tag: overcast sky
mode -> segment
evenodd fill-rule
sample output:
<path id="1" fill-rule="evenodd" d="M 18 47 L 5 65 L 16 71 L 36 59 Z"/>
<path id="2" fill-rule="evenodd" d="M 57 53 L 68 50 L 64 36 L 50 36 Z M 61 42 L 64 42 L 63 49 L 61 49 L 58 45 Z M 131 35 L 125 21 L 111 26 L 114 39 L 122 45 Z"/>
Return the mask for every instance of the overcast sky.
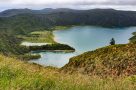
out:
<path id="1" fill-rule="evenodd" d="M 136 0 L 0 0 L 0 11 L 2 10 L 14 8 L 26 8 L 35 9 L 50 8 L 66 8 L 81 9 L 85 9 L 100 8 L 111 8 L 125 10 L 135 10 L 136 12 Z"/>

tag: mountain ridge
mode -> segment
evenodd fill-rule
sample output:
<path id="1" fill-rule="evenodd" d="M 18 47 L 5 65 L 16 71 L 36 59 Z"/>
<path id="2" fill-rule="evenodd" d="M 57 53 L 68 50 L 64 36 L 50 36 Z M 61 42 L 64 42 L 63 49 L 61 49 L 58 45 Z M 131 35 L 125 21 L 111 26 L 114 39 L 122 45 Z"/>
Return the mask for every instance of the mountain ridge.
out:
<path id="1" fill-rule="evenodd" d="M 123 10 L 118 10 L 110 8 L 106 9 L 97 8 L 93 9 L 82 10 L 78 9 L 63 8 L 55 8 L 57 9 L 50 8 L 46 8 L 38 10 L 37 10 L 26 8 L 22 9 L 8 9 L 0 12 L 0 17 L 8 17 L 20 14 L 27 14 L 25 13 L 34 14 L 46 14 L 58 12 L 70 12 L 83 11 L 83 12 L 86 11 L 121 11 Z M 129 12 L 133 12 L 135 11 L 131 11 Z"/>
<path id="2" fill-rule="evenodd" d="M 111 9 L 100 9 L 84 10 L 80 10 L 62 9 L 48 9 L 39 12 L 35 11 L 32 11 L 28 9 L 23 9 L 23 11 L 16 14 L 14 13 L 9 14 L 11 15 L 10 17 L 6 17 L 6 14 L 5 17 L 0 17 L 0 28 L 8 28 L 8 30 L 12 30 L 16 29 L 17 31 L 21 31 L 23 28 L 23 31 L 30 31 L 33 29 L 39 28 L 42 29 L 47 29 L 51 28 L 55 26 L 62 26 L 79 25 L 86 25 L 99 26 L 111 28 L 117 27 L 118 28 L 123 27 L 136 26 L 136 11 L 123 11 Z M 47 10 L 49 12 L 44 12 Z"/>
<path id="3" fill-rule="evenodd" d="M 25 8 L 23 9 L 8 9 L 1 12 L 0 13 L 0 17 L 8 17 L 20 14 L 26 14 L 24 13 L 33 14 L 45 14 L 55 12 L 59 12 L 72 11 L 78 11 L 78 10 L 66 8 L 60 8 L 54 9 L 50 8 L 46 8 L 38 10 L 31 9 Z"/>

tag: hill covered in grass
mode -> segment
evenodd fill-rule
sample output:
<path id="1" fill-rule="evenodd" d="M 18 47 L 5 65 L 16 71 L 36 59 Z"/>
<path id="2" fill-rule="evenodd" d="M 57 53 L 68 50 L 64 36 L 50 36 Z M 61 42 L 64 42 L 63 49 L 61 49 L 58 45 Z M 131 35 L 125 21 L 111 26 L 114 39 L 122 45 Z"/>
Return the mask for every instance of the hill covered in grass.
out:
<path id="1" fill-rule="evenodd" d="M 76 72 L 88 75 L 96 75 L 104 77 L 111 76 L 115 77 L 118 76 L 127 76 L 136 75 L 136 44 L 135 44 L 131 43 L 133 44 L 116 45 L 109 46 L 92 51 L 84 53 L 84 54 L 74 57 L 70 59 L 69 63 L 62 68 L 62 71 L 70 73 L 72 73 Z"/>
<path id="2" fill-rule="evenodd" d="M 14 58 L 11 58 L 0 55 L 0 89 L 3 90 L 116 90 L 114 89 L 123 90 L 135 90 L 135 84 L 136 76 L 129 77 L 125 78 L 120 78 L 116 79 L 108 78 L 104 79 L 94 76 L 89 76 L 77 74 L 69 74 L 61 73 L 59 69 L 50 67 L 42 67 L 38 65 L 34 64 L 29 64 L 25 62 L 23 62 Z"/>
<path id="3" fill-rule="evenodd" d="M 52 31 L 49 31 L 46 30 L 42 31 L 36 31 L 29 33 L 31 34 L 23 35 L 17 35 L 18 38 L 23 39 L 23 41 L 31 42 L 38 43 L 56 43 L 54 39 L 54 36 Z"/>

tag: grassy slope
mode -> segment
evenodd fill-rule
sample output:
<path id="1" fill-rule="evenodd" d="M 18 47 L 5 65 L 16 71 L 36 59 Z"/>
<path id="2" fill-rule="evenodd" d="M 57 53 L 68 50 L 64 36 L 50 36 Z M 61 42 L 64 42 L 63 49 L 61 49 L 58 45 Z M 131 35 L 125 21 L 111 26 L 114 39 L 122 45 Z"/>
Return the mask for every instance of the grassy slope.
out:
<path id="1" fill-rule="evenodd" d="M 110 46 L 98 49 L 94 51 L 87 52 L 81 55 L 71 58 L 69 63 L 65 66 L 63 67 L 63 71 L 70 72 L 78 72 L 84 74 L 93 75 L 104 76 L 102 77 L 109 76 L 120 76 L 135 75 L 136 73 L 136 44 L 126 44 L 124 45 L 118 45 Z"/>
<path id="2" fill-rule="evenodd" d="M 31 32 L 31 33 L 27 35 L 22 35 L 24 36 L 20 35 L 17 37 L 24 39 L 24 41 L 32 42 L 37 43 L 56 43 L 54 40 L 54 36 L 52 32 L 53 31 L 33 31 L 35 32 Z"/>
<path id="3" fill-rule="evenodd" d="M 53 31 L 56 30 L 65 30 L 73 26 L 56 26 L 52 28 L 51 28 L 48 30 L 34 31 L 26 35 L 18 35 L 19 38 L 24 39 L 24 41 L 32 42 L 37 43 L 56 43 L 56 41 L 54 39 Z"/>
<path id="4" fill-rule="evenodd" d="M 29 60 L 34 58 L 36 59 L 40 57 L 40 55 L 31 55 L 27 53 L 30 51 L 27 47 L 21 46 L 20 47 L 20 43 L 24 40 L 32 42 L 38 42 L 42 43 L 40 42 L 49 43 L 57 43 L 54 40 L 54 36 L 52 32 L 52 30 L 60 29 L 58 30 L 68 28 L 68 25 L 67 27 L 65 26 L 57 26 L 53 28 L 50 28 L 50 30 L 47 30 L 41 31 L 44 30 L 39 28 L 39 30 L 42 30 L 40 31 L 34 31 L 30 33 L 31 30 L 25 34 L 24 35 L 20 33 L 21 34 L 16 34 L 12 32 L 12 29 L 10 33 L 10 30 L 6 31 L 3 29 L 1 30 L 0 28 L 0 53 L 1 53 L 5 54 L 3 55 L 16 56 L 21 59 L 26 60 L 24 59 Z"/>
<path id="5" fill-rule="evenodd" d="M 31 64 L 25 63 L 27 62 L 22 62 L 18 60 L 0 55 L 0 89 L 3 90 L 43 90 L 135 90 L 136 81 L 136 77 L 135 76 L 127 78 L 120 78 L 116 80 L 117 79 L 101 79 L 97 77 L 91 77 L 85 76 L 78 74 L 73 74 L 69 75 L 69 74 L 60 73 L 58 69 L 49 67 L 44 68 L 38 65 Z"/>

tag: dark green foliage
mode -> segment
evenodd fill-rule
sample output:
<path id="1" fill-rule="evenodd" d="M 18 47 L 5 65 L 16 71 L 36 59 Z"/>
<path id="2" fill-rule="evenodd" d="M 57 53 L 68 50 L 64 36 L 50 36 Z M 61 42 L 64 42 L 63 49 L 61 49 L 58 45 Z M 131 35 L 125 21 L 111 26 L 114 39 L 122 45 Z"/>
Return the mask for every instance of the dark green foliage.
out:
<path id="1" fill-rule="evenodd" d="M 21 46 L 20 45 L 21 40 L 10 34 L 9 34 L 2 32 L 0 34 L 0 53 L 3 53 L 4 55 L 15 54 L 17 55 L 27 53 L 25 52 L 29 52 L 27 47 Z"/>
<path id="2" fill-rule="evenodd" d="M 75 49 L 67 45 L 63 44 L 47 44 L 49 45 L 37 46 L 29 46 L 29 48 L 31 51 L 42 50 L 63 50 L 66 51 L 64 50 L 68 51 L 66 50 L 75 51 Z"/>
<path id="3" fill-rule="evenodd" d="M 20 34 L 27 34 L 33 31 L 37 31 L 40 30 L 38 31 L 44 30 L 50 28 L 51 25 L 53 25 L 49 23 L 51 22 L 47 19 L 43 19 L 42 17 L 39 17 L 35 15 L 27 14 L 22 14 L 24 15 L 19 15 L 11 17 L 4 17 L 2 18 L 1 16 L 0 21 L 0 31 L 3 30 L 8 32 L 9 33 L 13 33 L 14 35 L 17 34 L 17 35 Z"/>
<path id="4" fill-rule="evenodd" d="M 115 41 L 113 37 L 110 42 L 110 45 L 115 45 Z"/>

